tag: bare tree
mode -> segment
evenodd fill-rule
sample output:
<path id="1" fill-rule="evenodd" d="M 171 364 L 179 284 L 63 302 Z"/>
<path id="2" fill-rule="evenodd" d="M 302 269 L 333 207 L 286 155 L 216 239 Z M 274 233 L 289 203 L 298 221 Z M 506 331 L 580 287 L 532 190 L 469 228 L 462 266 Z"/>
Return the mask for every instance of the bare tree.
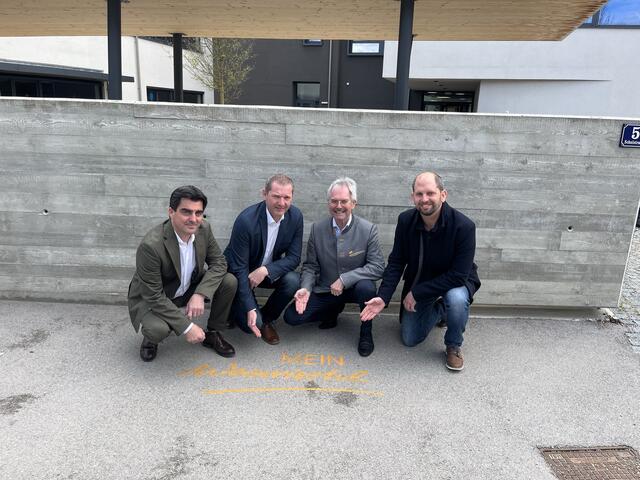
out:
<path id="1" fill-rule="evenodd" d="M 206 87 L 214 90 L 217 94 L 219 103 L 223 104 L 230 103 L 239 98 L 242 91 L 242 85 L 253 68 L 252 61 L 254 57 L 252 41 L 239 39 L 215 38 L 201 38 L 202 53 L 186 51 L 186 67 L 193 76 Z"/>

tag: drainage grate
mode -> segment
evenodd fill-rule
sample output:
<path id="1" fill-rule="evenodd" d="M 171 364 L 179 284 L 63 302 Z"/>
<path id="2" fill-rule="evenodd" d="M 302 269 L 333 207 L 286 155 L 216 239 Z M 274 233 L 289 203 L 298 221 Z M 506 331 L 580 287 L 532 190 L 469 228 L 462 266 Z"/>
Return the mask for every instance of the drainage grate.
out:
<path id="1" fill-rule="evenodd" d="M 566 448 L 540 448 L 541 453 L 556 476 L 561 480 L 640 480 L 640 458 L 634 449 L 624 446 L 614 447 Z"/>

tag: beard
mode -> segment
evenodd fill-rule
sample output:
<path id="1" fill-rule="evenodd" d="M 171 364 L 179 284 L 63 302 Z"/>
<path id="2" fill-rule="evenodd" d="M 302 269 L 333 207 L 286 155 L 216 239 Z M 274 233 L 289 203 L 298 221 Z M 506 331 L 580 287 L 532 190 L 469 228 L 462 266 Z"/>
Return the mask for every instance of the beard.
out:
<path id="1" fill-rule="evenodd" d="M 440 208 L 442 204 L 441 202 L 437 203 L 420 204 L 417 207 L 421 215 L 426 216 L 430 216 L 437 212 Z"/>

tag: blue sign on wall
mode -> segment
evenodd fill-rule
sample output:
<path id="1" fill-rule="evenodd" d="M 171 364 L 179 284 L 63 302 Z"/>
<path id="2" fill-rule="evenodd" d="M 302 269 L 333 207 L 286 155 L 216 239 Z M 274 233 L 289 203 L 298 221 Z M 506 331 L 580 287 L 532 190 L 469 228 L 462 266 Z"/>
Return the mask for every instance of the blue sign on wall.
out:
<path id="1" fill-rule="evenodd" d="M 620 147 L 640 148 L 640 124 L 623 124 L 620 140 Z"/>

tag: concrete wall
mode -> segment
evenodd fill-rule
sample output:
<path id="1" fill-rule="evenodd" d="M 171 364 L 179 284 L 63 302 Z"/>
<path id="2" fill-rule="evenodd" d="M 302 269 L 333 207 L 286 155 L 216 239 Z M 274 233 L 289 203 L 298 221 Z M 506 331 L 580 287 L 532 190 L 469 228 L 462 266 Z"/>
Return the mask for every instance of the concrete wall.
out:
<path id="1" fill-rule="evenodd" d="M 226 246 L 232 223 L 240 209 L 257 201 L 264 179 L 275 172 L 286 172 L 296 180 L 295 202 L 305 214 L 306 226 L 326 215 L 325 187 L 338 175 L 349 175 L 359 182 L 360 204 L 356 211 L 379 225 L 386 254 L 390 248 L 397 215 L 409 206 L 409 184 L 416 173 L 429 168 L 442 173 L 450 193 L 449 202 L 477 221 L 477 261 L 483 286 L 477 297 L 477 304 L 575 306 L 611 306 L 617 303 L 640 193 L 640 150 L 618 148 L 621 120 L 599 119 L 296 109 L 269 107 L 234 107 L 0 98 L 0 298 L 17 298 L 112 302 L 123 302 L 134 264 L 134 251 L 142 236 L 153 225 L 166 218 L 168 196 L 175 186 L 191 183 L 201 186 L 211 199 L 207 216 L 222 247 Z"/>
<path id="2" fill-rule="evenodd" d="M 2 37 L 0 41 L 0 60 L 43 64 L 62 67 L 95 69 L 108 73 L 107 37 Z M 147 96 L 146 91 L 147 86 L 173 89 L 173 54 L 172 47 L 158 43 L 140 39 L 136 42 L 135 37 L 122 37 L 122 72 L 124 76 L 134 77 L 135 82 L 123 82 L 123 101 L 146 101 Z M 204 91 L 204 103 L 214 103 L 213 91 L 206 88 L 191 76 L 186 67 L 183 71 L 184 90 Z"/>
<path id="3" fill-rule="evenodd" d="M 478 112 L 489 113 L 507 113 L 612 116 L 637 116 L 640 111 L 640 96 L 635 94 L 640 73 L 640 64 L 637 60 L 637 46 L 640 42 L 640 29 L 633 28 L 624 29 L 580 28 L 559 42 L 413 42 L 410 77 L 412 89 L 433 89 L 432 80 L 438 80 L 447 85 L 476 84 L 480 81 Z M 385 54 L 383 72 L 384 78 L 395 78 L 397 51 L 397 42 L 385 42 Z"/>

